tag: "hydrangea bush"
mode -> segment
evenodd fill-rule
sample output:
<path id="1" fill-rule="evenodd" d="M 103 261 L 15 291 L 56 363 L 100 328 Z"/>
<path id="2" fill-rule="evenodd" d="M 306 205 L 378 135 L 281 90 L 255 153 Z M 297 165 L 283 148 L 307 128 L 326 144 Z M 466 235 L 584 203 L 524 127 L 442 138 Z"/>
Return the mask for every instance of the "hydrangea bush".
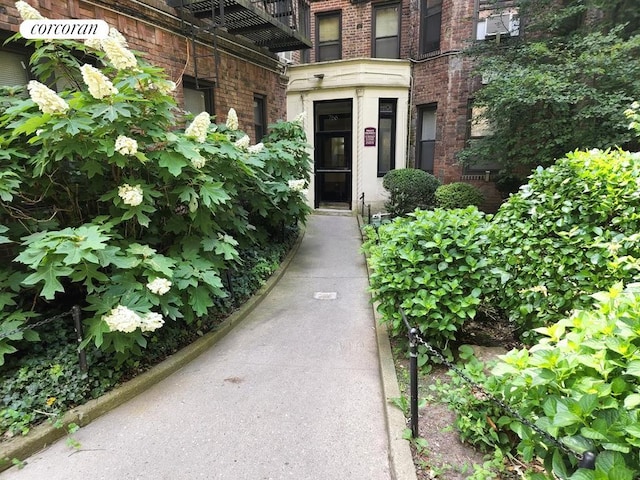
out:
<path id="1" fill-rule="evenodd" d="M 31 68 L 36 78 L 26 88 L 3 88 L 0 95 L 0 241 L 11 260 L 0 267 L 0 307 L 0 365 L 5 354 L 15 351 L 16 340 L 37 340 L 37 332 L 24 329 L 31 318 L 47 316 L 59 306 L 74 303 L 84 305 L 87 341 L 123 357 L 138 353 L 146 344 L 145 332 L 159 328 L 166 321 L 190 322 L 209 313 L 215 299 L 226 295 L 220 275 L 242 262 L 237 250 L 266 242 L 305 219 L 309 211 L 303 189 L 309 183 L 309 157 L 301 124 L 281 122 L 261 143 L 252 146 L 249 137 L 241 130 L 236 111 L 230 110 L 225 124 L 214 124 L 206 111 L 192 117 L 179 109 L 172 93 L 177 86 L 160 71 L 129 49 L 124 37 L 112 28 L 109 37 L 100 41 L 32 41 Z M 21 1 L 17 6 L 25 19 L 40 14 Z"/>

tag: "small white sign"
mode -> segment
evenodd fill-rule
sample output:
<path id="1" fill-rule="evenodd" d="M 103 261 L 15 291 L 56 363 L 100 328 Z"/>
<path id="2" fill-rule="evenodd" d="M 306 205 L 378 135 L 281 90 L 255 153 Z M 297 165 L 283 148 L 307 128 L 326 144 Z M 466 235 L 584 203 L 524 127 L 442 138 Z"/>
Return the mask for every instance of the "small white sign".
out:
<path id="1" fill-rule="evenodd" d="M 26 20 L 21 23 L 20 28 L 20 32 L 22 36 L 28 39 L 75 39 L 79 40 L 90 39 L 98 39 L 107 38 L 109 31 L 109 27 L 105 20 L 86 20 L 80 19 L 66 20 L 62 20 L 40 19 L 42 20 Z"/>

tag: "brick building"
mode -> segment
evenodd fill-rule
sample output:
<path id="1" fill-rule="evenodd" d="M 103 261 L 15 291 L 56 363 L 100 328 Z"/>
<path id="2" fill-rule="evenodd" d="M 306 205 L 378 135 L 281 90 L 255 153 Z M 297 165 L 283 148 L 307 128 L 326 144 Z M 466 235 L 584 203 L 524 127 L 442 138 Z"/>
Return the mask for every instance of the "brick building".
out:
<path id="1" fill-rule="evenodd" d="M 346 208 L 356 208 L 361 195 L 376 208 L 381 208 L 385 198 L 381 177 L 391 168 L 416 167 L 431 172 L 444 183 L 464 181 L 477 185 L 485 194 L 485 209 L 494 210 L 501 201 L 491 179 L 498 165 L 479 165 L 464 168 L 456 162 L 456 155 L 471 137 L 487 134 L 483 125 L 472 121 L 474 114 L 472 104 L 473 92 L 481 87 L 481 79 L 473 77 L 471 60 L 461 53 L 471 42 L 519 33 L 517 17 L 506 1 L 497 12 L 494 1 L 486 0 L 325 0 L 310 2 L 309 30 L 314 48 L 294 53 L 288 72 L 288 115 L 292 117 L 306 111 L 306 127 L 309 140 L 314 148 L 315 176 L 310 200 L 316 207 L 340 205 Z"/>
<path id="2" fill-rule="evenodd" d="M 218 121 L 224 121 L 229 108 L 236 108 L 240 125 L 256 142 L 262 137 L 268 124 L 286 118 L 286 79 L 283 75 L 283 65 L 275 52 L 308 48 L 312 43 L 299 29 L 299 17 L 308 16 L 308 1 L 304 0 L 242 2 L 209 0 L 26 0 L 29 4 L 39 10 L 42 15 L 51 19 L 99 19 L 118 29 L 126 38 L 131 48 L 141 52 L 149 62 L 163 68 L 168 76 L 180 86 L 175 93 L 185 109 L 194 113 L 206 111 L 217 116 Z M 14 42 L 0 47 L 0 85 L 26 84 L 30 77 L 28 63 L 30 52 L 27 47 Z M 0 42 L 18 30 L 21 22 L 13 0 L 0 0 Z M 281 8 L 285 3 L 289 9 Z"/>

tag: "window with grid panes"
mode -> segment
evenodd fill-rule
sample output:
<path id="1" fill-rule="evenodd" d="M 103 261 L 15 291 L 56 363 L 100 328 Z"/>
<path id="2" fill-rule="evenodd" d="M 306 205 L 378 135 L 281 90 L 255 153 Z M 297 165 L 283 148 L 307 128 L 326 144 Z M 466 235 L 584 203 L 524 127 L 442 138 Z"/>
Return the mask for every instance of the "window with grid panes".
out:
<path id="1" fill-rule="evenodd" d="M 374 38 L 373 45 L 373 57 L 378 58 L 399 58 L 400 52 L 400 22 L 401 18 L 400 9 L 400 4 L 394 4 L 375 6 L 373 14 L 373 34 Z"/>
<path id="2" fill-rule="evenodd" d="M 327 14 L 318 14 L 316 18 L 316 57 L 317 61 L 325 61 L 341 59 L 342 55 L 341 48 L 341 15 L 339 11 Z"/>

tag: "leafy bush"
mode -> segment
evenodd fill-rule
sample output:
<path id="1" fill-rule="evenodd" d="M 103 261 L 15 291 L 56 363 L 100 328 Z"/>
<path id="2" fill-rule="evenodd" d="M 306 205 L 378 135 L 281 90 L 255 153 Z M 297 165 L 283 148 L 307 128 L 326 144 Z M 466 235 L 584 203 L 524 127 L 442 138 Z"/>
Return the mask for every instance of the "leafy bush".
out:
<path id="1" fill-rule="evenodd" d="M 567 458 L 555 445 L 543 445 L 540 438 L 529 428 L 515 421 L 510 426 L 520 439 L 518 450 L 526 462 L 537 456 L 544 459 L 547 469 L 562 479 L 588 480 L 605 479 L 634 480 L 640 473 L 640 459 L 637 452 L 640 447 L 640 325 L 640 287 L 636 284 L 623 290 L 622 284 L 616 284 L 607 292 L 599 292 L 593 296 L 596 302 L 592 310 L 580 310 L 552 325 L 537 329 L 545 338 L 530 350 L 524 349 L 510 351 L 492 371 L 501 392 L 510 404 L 517 405 L 521 415 L 536 420 L 536 425 L 560 440 L 577 454 L 589 451 L 597 453 L 596 471 L 581 469 L 572 476 L 569 472 L 577 467 L 575 459 Z"/>
<path id="2" fill-rule="evenodd" d="M 462 182 L 455 182 L 448 184 L 442 185 L 437 188 L 435 192 L 435 199 L 437 207 L 448 209 L 463 208 L 470 206 L 474 206 L 479 207 L 485 199 L 481 191 L 474 186 L 470 184 Z"/>
<path id="3" fill-rule="evenodd" d="M 33 41 L 32 70 L 39 79 L 70 86 L 58 94 L 37 81 L 29 82 L 29 95 L 22 89 L 5 89 L 0 104 L 0 242 L 9 248 L 16 260 L 0 267 L 0 307 L 0 364 L 21 339 L 37 339 L 37 333 L 28 330 L 29 319 L 51 315 L 51 304 L 81 303 L 86 314 L 86 341 L 122 358 L 141 353 L 151 331 L 168 321 L 190 324 L 207 315 L 226 294 L 221 276 L 223 272 L 243 263 L 238 249 L 264 244 L 305 219 L 310 210 L 302 193 L 309 180 L 309 160 L 303 129 L 295 122 L 278 124 L 262 144 L 253 145 L 240 128 L 235 110 L 231 109 L 225 124 L 214 125 L 205 111 L 192 118 L 179 110 L 171 92 L 175 86 L 160 70 L 132 54 L 119 32 L 112 30 L 110 38 L 98 43 L 66 41 Z M 82 62 L 86 60 L 101 66 L 100 70 Z M 174 114 L 190 120 L 186 126 Z"/>
<path id="4" fill-rule="evenodd" d="M 490 234 L 496 266 L 494 273 L 498 281 L 496 300 L 524 330 L 556 321 L 572 309 L 588 307 L 592 302 L 591 294 L 608 288 L 618 281 L 628 282 L 637 275 L 640 255 L 639 231 L 640 227 L 640 164 L 638 155 L 618 150 L 610 151 L 593 150 L 588 152 L 578 151 L 569 154 L 547 169 L 538 168 L 527 185 L 503 204 L 494 218 Z"/>
<path id="5" fill-rule="evenodd" d="M 463 210 L 450 210 L 416 211 L 407 217 L 397 218 L 390 223 L 381 225 L 378 231 L 379 238 L 369 238 L 364 245 L 372 271 L 370 278 L 370 286 L 374 300 L 380 302 L 378 309 L 394 335 L 407 334 L 398 309 L 402 307 L 426 338 L 436 346 L 446 350 L 447 342 L 455 338 L 455 334 L 464 321 L 475 316 L 485 288 L 488 264 L 486 256 L 488 241 L 487 232 L 489 225 L 484 215 L 473 206 Z"/>
<path id="6" fill-rule="evenodd" d="M 289 231 L 285 242 L 247 250 L 239 250 L 244 264 L 231 269 L 228 276 L 224 276 L 225 286 L 228 296 L 216 299 L 216 305 L 208 315 L 197 319 L 189 325 L 172 322 L 155 331 L 148 334 L 148 344 L 142 357 L 131 358 L 122 364 L 89 344 L 86 349 L 89 368 L 87 372 L 80 371 L 78 364 L 78 355 L 73 326 L 68 317 L 54 323 L 50 323 L 38 329 L 41 341 L 18 344 L 20 354 L 7 357 L 7 361 L 0 369 L 0 438 L 7 438 L 19 434 L 25 434 L 35 425 L 45 420 L 55 420 L 63 413 L 76 406 L 98 397 L 110 390 L 118 383 L 144 370 L 171 355 L 209 331 L 218 327 L 221 320 L 253 294 L 275 270 L 289 250 L 296 235 Z"/>
<path id="7" fill-rule="evenodd" d="M 511 194 L 515 193 L 519 190 L 520 186 L 526 183 L 526 179 L 523 178 L 518 175 L 507 170 L 502 169 L 498 174 L 495 180 L 495 184 L 496 188 L 501 194 L 501 198 L 505 199 L 509 197 Z"/>
<path id="8" fill-rule="evenodd" d="M 431 174 L 419 169 L 407 168 L 388 171 L 383 178 L 383 186 L 390 194 L 389 199 L 385 206 L 388 212 L 393 216 L 401 216 L 413 211 L 417 208 L 424 209 L 431 208 L 435 203 L 435 191 L 440 185 L 439 180 Z"/>

